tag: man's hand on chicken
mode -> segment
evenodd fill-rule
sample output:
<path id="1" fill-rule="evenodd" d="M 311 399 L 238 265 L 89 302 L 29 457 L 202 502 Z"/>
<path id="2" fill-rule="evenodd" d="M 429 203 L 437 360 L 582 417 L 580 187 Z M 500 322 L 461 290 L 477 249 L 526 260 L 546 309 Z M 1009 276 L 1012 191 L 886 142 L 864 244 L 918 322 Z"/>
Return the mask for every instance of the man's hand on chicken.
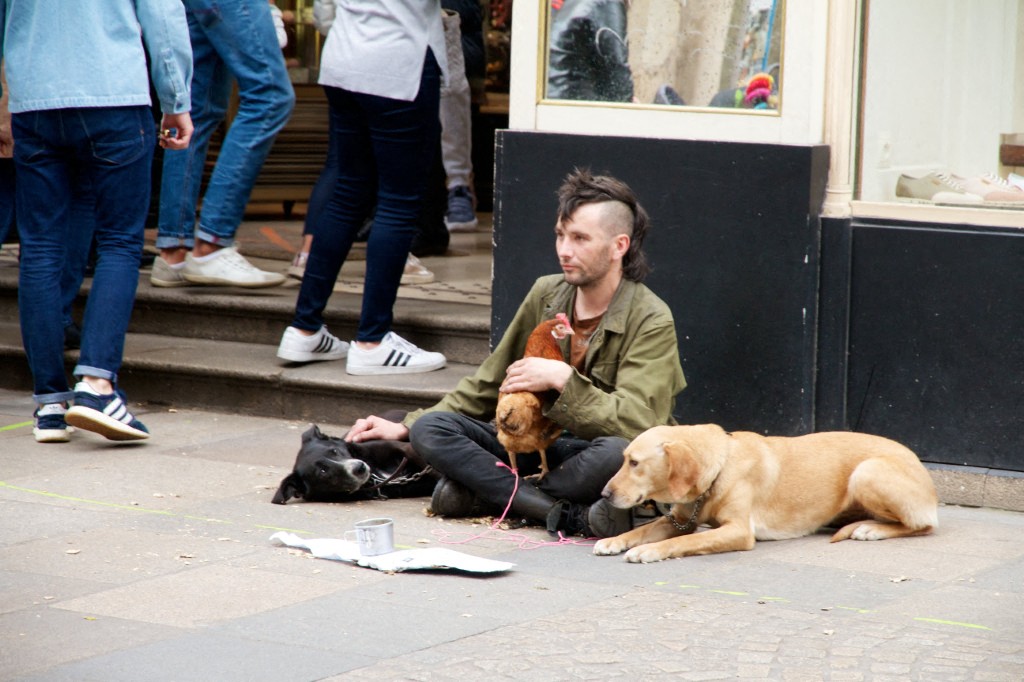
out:
<path id="1" fill-rule="evenodd" d="M 516 361 L 509 366 L 506 373 L 506 377 L 500 388 L 501 393 L 511 393 L 527 391 L 532 392 L 551 390 L 562 391 L 573 372 L 573 368 L 563 361 L 536 357 L 527 357 Z"/>

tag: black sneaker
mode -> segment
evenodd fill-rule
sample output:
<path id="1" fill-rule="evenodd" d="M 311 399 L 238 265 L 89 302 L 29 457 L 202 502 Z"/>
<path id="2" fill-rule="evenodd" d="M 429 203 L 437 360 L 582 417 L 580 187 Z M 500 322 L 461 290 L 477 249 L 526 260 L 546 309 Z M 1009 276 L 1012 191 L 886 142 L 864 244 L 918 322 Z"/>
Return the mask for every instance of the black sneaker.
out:
<path id="1" fill-rule="evenodd" d="M 147 439 L 150 435 L 147 428 L 128 410 L 123 393 L 117 390 L 109 394 L 101 395 L 84 381 L 80 381 L 75 387 L 74 396 L 74 406 L 69 409 L 65 418 L 67 423 L 78 428 L 97 433 L 111 440 L 119 441 Z"/>
<path id="2" fill-rule="evenodd" d="M 632 509 L 622 509 L 615 507 L 605 499 L 602 498 L 590 506 L 587 511 L 587 524 L 591 535 L 599 538 L 614 537 L 633 529 Z"/>
<path id="3" fill-rule="evenodd" d="M 552 508 L 546 520 L 546 526 L 549 533 L 556 534 L 560 532 L 568 536 L 577 535 L 602 538 L 615 536 L 632 529 L 631 509 L 617 509 L 602 498 L 590 506 L 573 503 L 566 500 L 559 500 Z"/>
<path id="4" fill-rule="evenodd" d="M 432 494 L 430 507 L 433 513 L 437 515 L 454 518 L 470 517 L 480 512 L 481 505 L 475 494 L 467 487 L 443 475 L 438 481 Z"/>
<path id="5" fill-rule="evenodd" d="M 585 537 L 590 537 L 590 530 L 586 523 L 586 519 L 588 507 L 564 500 L 559 500 L 553 506 L 546 517 L 546 528 L 549 533 L 556 535 L 560 532 L 566 536 L 581 535 Z"/>

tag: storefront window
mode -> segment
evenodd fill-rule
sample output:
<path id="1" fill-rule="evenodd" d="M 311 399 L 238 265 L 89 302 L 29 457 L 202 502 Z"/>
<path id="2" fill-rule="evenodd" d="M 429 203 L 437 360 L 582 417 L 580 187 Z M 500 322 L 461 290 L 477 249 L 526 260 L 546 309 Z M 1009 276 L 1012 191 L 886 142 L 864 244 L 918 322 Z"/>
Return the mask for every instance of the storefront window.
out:
<path id="1" fill-rule="evenodd" d="M 755 110 L 778 110 L 779 90 L 784 0 L 551 0 L 547 5 L 546 99 Z"/>
<path id="2" fill-rule="evenodd" d="M 876 0 L 866 3 L 858 194 L 861 201 L 1002 209 L 1024 209 L 1024 0 Z"/>

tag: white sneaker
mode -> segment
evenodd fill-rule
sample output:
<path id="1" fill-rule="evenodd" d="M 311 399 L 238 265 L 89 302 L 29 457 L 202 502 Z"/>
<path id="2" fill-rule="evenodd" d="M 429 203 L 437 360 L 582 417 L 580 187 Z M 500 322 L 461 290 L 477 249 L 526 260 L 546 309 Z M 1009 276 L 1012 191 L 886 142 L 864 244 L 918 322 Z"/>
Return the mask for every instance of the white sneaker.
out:
<path id="1" fill-rule="evenodd" d="M 276 355 L 282 359 L 293 362 L 309 362 L 335 360 L 345 358 L 349 351 L 349 344 L 330 334 L 325 324 L 313 335 L 306 335 L 296 328 L 289 326 L 284 332 Z"/>
<path id="2" fill-rule="evenodd" d="M 224 286 L 234 286 L 248 288 L 260 288 L 278 286 L 286 280 L 283 274 L 266 272 L 258 269 L 246 260 L 233 246 L 223 248 L 212 254 L 209 260 L 197 260 L 191 253 L 186 256 L 185 267 L 182 273 L 185 280 L 189 283 Z"/>
<path id="3" fill-rule="evenodd" d="M 914 202 L 930 202 L 938 204 L 977 204 L 983 201 L 982 197 L 969 192 L 947 173 L 933 172 L 917 177 L 906 174 L 901 174 L 898 179 L 895 192 L 896 199 Z"/>
<path id="4" fill-rule="evenodd" d="M 184 277 L 184 264 L 177 266 L 171 265 L 161 257 L 157 256 L 154 260 L 150 277 L 150 285 L 156 287 L 181 287 L 188 286 L 191 284 Z"/>
<path id="5" fill-rule="evenodd" d="M 434 281 L 435 277 L 434 273 L 427 269 L 416 256 L 409 254 L 407 260 L 400 282 L 401 285 L 416 284 L 426 284 Z"/>
<path id="6" fill-rule="evenodd" d="M 993 203 L 1007 202 L 1016 203 L 1024 202 L 1024 190 L 1008 182 L 999 176 L 991 173 L 973 177 L 962 177 L 954 174 L 950 175 L 956 182 L 963 186 L 966 191 L 981 196 L 986 202 Z"/>
<path id="7" fill-rule="evenodd" d="M 390 331 L 382 340 L 379 346 L 372 350 L 362 350 L 354 343 L 350 345 L 347 361 L 346 370 L 349 375 L 373 375 L 419 373 L 428 372 L 443 368 L 446 364 L 446 357 L 440 353 L 425 351 Z"/>

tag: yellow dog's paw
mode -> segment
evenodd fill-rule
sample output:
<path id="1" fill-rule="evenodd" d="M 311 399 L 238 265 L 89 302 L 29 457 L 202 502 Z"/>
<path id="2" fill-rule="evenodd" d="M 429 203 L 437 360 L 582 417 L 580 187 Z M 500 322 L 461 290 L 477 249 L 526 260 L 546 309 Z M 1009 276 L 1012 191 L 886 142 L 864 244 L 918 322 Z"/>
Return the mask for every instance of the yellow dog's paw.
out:
<path id="1" fill-rule="evenodd" d="M 666 558 L 662 552 L 655 549 L 651 544 L 634 547 L 625 554 L 625 560 L 630 563 L 650 563 L 660 561 Z"/>
<path id="2" fill-rule="evenodd" d="M 882 540 L 891 536 L 885 532 L 885 527 L 881 524 L 870 522 L 864 522 L 854 530 L 850 536 L 852 540 L 871 541 Z"/>
<path id="3" fill-rule="evenodd" d="M 593 554 L 603 556 L 620 554 L 628 548 L 628 545 L 617 537 L 600 539 L 593 547 Z"/>

